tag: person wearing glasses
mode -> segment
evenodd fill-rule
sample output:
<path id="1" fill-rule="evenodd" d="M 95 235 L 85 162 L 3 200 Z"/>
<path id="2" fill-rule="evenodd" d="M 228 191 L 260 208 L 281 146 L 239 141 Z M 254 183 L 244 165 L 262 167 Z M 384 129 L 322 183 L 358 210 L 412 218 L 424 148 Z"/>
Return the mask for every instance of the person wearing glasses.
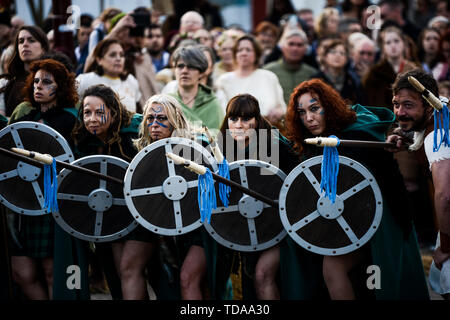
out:
<path id="1" fill-rule="evenodd" d="M 211 88 L 201 84 L 200 80 L 203 74 L 208 68 L 208 61 L 205 54 L 200 48 L 193 46 L 189 46 L 176 49 L 172 56 L 172 62 L 175 69 L 175 77 L 178 84 L 178 91 L 170 94 L 180 102 L 183 111 L 188 120 L 197 124 L 206 126 L 210 129 L 219 129 L 224 117 L 224 113 L 219 101 Z"/>

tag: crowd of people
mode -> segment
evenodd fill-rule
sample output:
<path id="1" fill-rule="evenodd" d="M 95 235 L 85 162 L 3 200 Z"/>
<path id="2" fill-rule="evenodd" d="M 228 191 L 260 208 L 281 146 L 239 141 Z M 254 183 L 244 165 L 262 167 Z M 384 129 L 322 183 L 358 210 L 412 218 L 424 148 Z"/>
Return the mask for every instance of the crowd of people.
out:
<path id="1" fill-rule="evenodd" d="M 251 133 L 262 129 L 279 132 L 277 143 L 281 152 L 279 167 L 287 174 L 301 162 L 321 153 L 322 149 L 304 144 L 304 138 L 334 135 L 347 139 L 389 141 L 398 146 L 391 149 L 348 148 L 341 153 L 360 162 L 370 170 L 379 183 L 384 202 L 382 224 L 371 241 L 354 252 L 338 256 L 322 256 L 305 250 L 288 237 L 274 247 L 255 253 L 236 252 L 215 242 L 203 229 L 176 238 L 159 236 L 140 226 L 123 239 L 94 245 L 71 236 L 58 227 L 51 215 L 35 216 L 18 215 L 1 205 L 1 214 L 8 218 L 9 251 L 15 299 L 89 299 L 90 290 L 110 291 L 114 299 L 148 299 L 148 283 L 160 299 L 430 299 L 419 249 L 434 249 L 431 271 L 437 278 L 445 269 L 450 280 L 450 146 L 442 145 L 438 156 L 432 150 L 433 113 L 431 107 L 405 79 L 413 75 L 436 96 L 450 98 L 450 9 L 446 0 L 422 0 L 412 9 L 410 1 L 382 0 L 377 2 L 381 20 L 378 28 L 370 28 L 370 0 L 326 1 L 326 5 L 317 16 L 308 7 L 297 10 L 287 1 L 276 1 L 269 15 L 252 30 L 244 30 L 240 25 L 224 26 L 218 10 L 206 1 L 170 16 L 142 6 L 128 13 L 111 6 L 95 17 L 87 13 L 80 15 L 80 27 L 74 36 L 74 60 L 63 53 L 54 51 L 53 28 L 27 25 L 17 16 L 11 17 L 5 9 L 0 15 L 0 129 L 20 121 L 41 122 L 60 132 L 69 143 L 76 158 L 99 154 L 116 156 L 128 162 L 141 150 L 156 141 L 183 133 L 183 137 L 195 140 L 198 136 L 194 129 L 203 126 L 243 146 L 245 158 L 259 158 L 250 151 L 252 146 Z M 66 265 L 82 265 L 83 285 L 76 295 L 62 283 Z M 376 291 L 365 289 L 365 267 L 376 264 L 382 268 L 383 286 Z M 173 269 L 175 285 L 164 277 L 164 252 L 170 249 L 177 251 Z M 431 289 L 450 299 L 450 289 L 434 278 Z M 426 141 L 413 150 L 404 147 L 421 131 Z M 232 274 L 241 276 L 242 291 L 236 296 L 236 280 L 231 281 Z"/>

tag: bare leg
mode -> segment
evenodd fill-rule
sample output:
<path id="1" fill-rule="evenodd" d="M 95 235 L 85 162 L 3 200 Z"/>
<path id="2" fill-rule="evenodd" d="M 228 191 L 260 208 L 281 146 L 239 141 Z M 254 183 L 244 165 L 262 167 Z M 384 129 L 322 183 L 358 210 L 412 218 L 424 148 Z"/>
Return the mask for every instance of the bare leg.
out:
<path id="1" fill-rule="evenodd" d="M 52 293 L 53 287 L 53 258 L 44 258 L 41 263 L 44 271 L 46 282 L 47 283 L 49 299 L 52 300 L 53 292 Z"/>
<path id="2" fill-rule="evenodd" d="M 45 300 L 49 299 L 49 297 L 46 289 L 39 280 L 37 270 L 37 261 L 32 258 L 24 256 L 12 256 L 11 260 L 13 272 L 13 278 L 15 282 L 19 285 L 24 293 L 29 299 L 34 300 Z"/>
<path id="3" fill-rule="evenodd" d="M 122 290 L 124 300 L 148 300 L 147 284 L 145 276 L 145 267 L 153 252 L 155 245 L 150 243 L 132 240 L 127 240 L 124 245 L 120 266 L 120 270 Z"/>
<path id="4" fill-rule="evenodd" d="M 119 277 L 120 278 L 121 277 L 120 270 L 120 266 L 123 253 L 124 243 L 125 242 L 115 242 L 111 244 L 112 248 L 113 257 L 116 270 Z"/>
<path id="5" fill-rule="evenodd" d="M 181 295 L 183 300 L 201 300 L 203 297 L 202 293 L 201 286 L 202 281 L 206 274 L 206 256 L 203 248 L 199 246 L 195 245 L 191 246 L 185 259 L 182 266 L 180 274 L 181 290 Z"/>
<path id="6" fill-rule="evenodd" d="M 344 255 L 338 256 L 325 256 L 323 260 L 323 274 L 331 299 L 336 300 L 353 300 L 356 298 L 352 284 L 348 274 L 351 269 L 362 259 L 363 253 L 359 250 Z"/>
<path id="7" fill-rule="evenodd" d="M 254 284 L 256 292 L 258 299 L 263 300 L 276 300 L 280 299 L 279 292 L 275 279 L 279 264 L 280 257 L 279 252 L 279 246 L 275 246 L 263 252 L 259 258 L 255 270 L 255 275 Z"/>

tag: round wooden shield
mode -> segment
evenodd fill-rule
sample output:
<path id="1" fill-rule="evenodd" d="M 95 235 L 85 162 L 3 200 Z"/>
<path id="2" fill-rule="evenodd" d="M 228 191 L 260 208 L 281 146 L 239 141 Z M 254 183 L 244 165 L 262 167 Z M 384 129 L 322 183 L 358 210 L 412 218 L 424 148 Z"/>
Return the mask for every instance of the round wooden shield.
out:
<path id="1" fill-rule="evenodd" d="M 302 247 L 310 251 L 323 255 L 342 255 L 358 249 L 371 239 L 380 224 L 383 210 L 383 203 L 380 189 L 373 175 L 361 164 L 347 157 L 339 156 L 339 171 L 337 181 L 337 190 L 335 204 L 331 202 L 320 189 L 322 156 L 317 156 L 303 162 L 293 169 L 286 179 L 280 191 L 279 204 L 280 218 L 289 236 Z"/>
<path id="2" fill-rule="evenodd" d="M 258 251 L 267 249 L 277 244 L 286 236 L 286 232 L 280 220 L 278 210 L 263 202 L 243 193 L 242 191 L 232 188 L 231 190 L 228 207 L 219 207 L 212 212 L 210 225 L 205 220 L 204 225 L 209 234 L 218 242 L 222 245 L 237 251 Z M 278 199 L 279 191 L 286 177 L 285 173 L 275 166 L 265 162 L 257 160 L 242 160 L 229 163 L 230 171 L 230 179 L 250 189 L 276 201 Z M 218 206 L 221 202 L 218 199 Z"/>
<path id="3" fill-rule="evenodd" d="M 39 167 L 28 164 L 16 159 L 0 154 L 0 203 L 18 213 L 35 216 L 47 214 L 45 207 L 43 176 L 45 171 Z M 0 148 L 9 149 L 14 147 L 51 155 L 57 160 L 71 163 L 74 159 L 72 152 L 67 142 L 62 135 L 47 125 L 37 122 L 23 121 L 8 126 L 0 131 Z"/>
<path id="4" fill-rule="evenodd" d="M 58 177 L 58 200 L 59 212 L 53 213 L 56 222 L 68 233 L 80 239 L 95 242 L 106 242 L 122 238 L 139 225 L 128 210 L 123 193 L 123 185 L 115 182 L 108 181 L 83 173 L 63 168 Z M 102 155 L 82 157 L 71 164 L 123 180 L 128 166 L 127 162 L 117 157 Z"/>
<path id="5" fill-rule="evenodd" d="M 167 138 L 155 142 L 140 151 L 131 162 L 125 176 L 124 192 L 127 205 L 134 217 L 142 226 L 155 233 L 162 235 L 169 235 L 173 236 L 187 233 L 201 227 L 200 215 L 198 204 L 198 175 L 192 172 L 181 165 L 175 165 L 172 160 L 166 157 L 166 153 L 172 153 L 210 168 L 212 172 L 217 171 L 217 163 L 213 156 L 201 145 L 191 140 L 184 138 Z"/>

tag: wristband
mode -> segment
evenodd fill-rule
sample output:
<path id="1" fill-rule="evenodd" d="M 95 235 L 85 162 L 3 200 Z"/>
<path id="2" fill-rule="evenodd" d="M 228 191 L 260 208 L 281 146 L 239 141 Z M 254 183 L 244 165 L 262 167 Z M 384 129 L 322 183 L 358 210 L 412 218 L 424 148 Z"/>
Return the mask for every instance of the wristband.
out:
<path id="1" fill-rule="evenodd" d="M 440 234 L 440 243 L 441 251 L 445 253 L 450 253 L 450 235 L 446 234 L 441 231 Z"/>

